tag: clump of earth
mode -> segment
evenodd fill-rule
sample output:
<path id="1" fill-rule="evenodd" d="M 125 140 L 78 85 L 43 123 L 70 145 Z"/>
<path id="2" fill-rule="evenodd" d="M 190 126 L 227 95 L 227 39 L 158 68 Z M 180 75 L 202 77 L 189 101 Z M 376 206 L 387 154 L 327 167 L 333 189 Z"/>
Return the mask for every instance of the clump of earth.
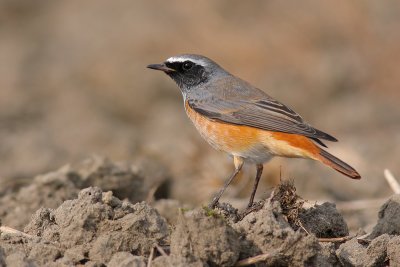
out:
<path id="1" fill-rule="evenodd" d="M 366 235 L 361 231 L 350 235 L 346 222 L 333 203 L 326 202 L 319 205 L 304 205 L 305 201 L 298 196 L 292 181 L 282 182 L 267 199 L 260 201 L 247 211 L 239 211 L 227 203 L 221 203 L 214 209 L 203 207 L 189 208 L 175 200 L 162 197 L 168 175 L 163 176 L 162 171 L 154 172 L 127 164 L 119 164 L 100 158 L 93 158 L 75 167 L 65 167 L 53 172 L 35 177 L 30 184 L 13 191 L 3 193 L 0 199 L 0 216 L 2 223 L 0 230 L 0 266 L 144 266 L 259 266 L 396 266 L 400 264 L 400 194 L 390 197 L 377 215 L 377 222 L 371 233 Z"/>

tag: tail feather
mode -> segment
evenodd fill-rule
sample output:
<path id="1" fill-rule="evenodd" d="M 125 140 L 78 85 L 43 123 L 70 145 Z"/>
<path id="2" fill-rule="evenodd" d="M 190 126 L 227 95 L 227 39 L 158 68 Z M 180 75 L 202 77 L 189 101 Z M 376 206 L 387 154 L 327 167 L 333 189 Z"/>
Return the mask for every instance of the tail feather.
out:
<path id="1" fill-rule="evenodd" d="M 337 171 L 353 179 L 360 179 L 361 177 L 359 173 L 353 168 L 346 163 L 332 155 L 326 151 L 322 149 L 321 149 L 320 153 L 319 153 L 321 157 L 320 158 L 321 162 L 331 167 Z"/>

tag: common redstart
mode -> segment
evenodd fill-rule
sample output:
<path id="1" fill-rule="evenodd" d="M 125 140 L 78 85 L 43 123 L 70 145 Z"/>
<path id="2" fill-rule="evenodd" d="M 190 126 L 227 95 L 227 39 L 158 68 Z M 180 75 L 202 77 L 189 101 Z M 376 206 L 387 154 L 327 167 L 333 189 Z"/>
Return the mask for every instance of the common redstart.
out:
<path id="1" fill-rule="evenodd" d="M 321 148 L 327 146 L 320 140 L 337 141 L 333 136 L 314 128 L 304 121 L 301 116 L 285 105 L 274 99 L 264 92 L 245 81 L 231 74 L 209 58 L 200 55 L 188 54 L 169 57 L 164 63 L 147 65 L 148 68 L 162 71 L 172 78 L 178 85 L 182 93 L 186 112 L 203 138 L 213 147 L 218 150 L 224 151 L 233 156 L 235 169 L 231 176 L 227 179 L 223 187 L 215 196 L 209 206 L 214 208 L 225 190 L 241 170 L 245 161 L 256 165 L 257 171 L 254 185 L 249 202 L 247 207 L 252 207 L 254 198 L 263 169 L 263 164 L 275 156 L 312 159 L 319 161 L 341 173 L 353 179 L 361 179 L 359 173 L 350 166 Z"/>

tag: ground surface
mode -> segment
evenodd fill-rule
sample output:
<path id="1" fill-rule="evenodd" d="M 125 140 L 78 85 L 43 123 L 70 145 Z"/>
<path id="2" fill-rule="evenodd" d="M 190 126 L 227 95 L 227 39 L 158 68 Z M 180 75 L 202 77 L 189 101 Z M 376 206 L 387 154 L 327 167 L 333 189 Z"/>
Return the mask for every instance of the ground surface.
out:
<path id="1" fill-rule="evenodd" d="M 372 232 L 367 234 L 361 230 L 355 233 L 350 232 L 344 218 L 337 210 L 335 204 L 326 202 L 319 205 L 312 205 L 298 196 L 292 182 L 284 181 L 276 187 L 268 198 L 259 202 L 248 212 L 239 211 L 230 204 L 222 203 L 214 210 L 204 207 L 191 208 L 171 199 L 161 198 L 169 193 L 163 183 L 165 177 L 147 169 L 146 165 L 117 164 L 97 156 L 74 166 L 66 166 L 56 171 L 35 177 L 30 184 L 4 194 L 0 200 L 0 217 L 2 221 L 0 244 L 0 266 L 145 266 L 151 262 L 151 266 L 385 266 L 397 266 L 400 262 L 400 195 L 391 196 L 377 214 Z"/>
<path id="2" fill-rule="evenodd" d="M 117 1 L 93 0 L 78 4 L 70 1 L 38 0 L 29 4 L 21 0 L 2 0 L 0 7 L 0 190 L 22 183 L 28 184 L 34 175 L 48 172 L 68 162 L 77 162 L 93 154 L 104 155 L 114 160 L 129 160 L 147 155 L 158 159 L 167 167 L 174 182 L 170 190 L 174 199 L 197 205 L 208 201 L 232 170 L 233 166 L 230 158 L 213 150 L 199 135 L 185 114 L 179 89 L 167 76 L 147 69 L 148 64 L 161 62 L 171 55 L 189 52 L 203 54 L 215 60 L 228 70 L 253 84 L 297 111 L 310 124 L 335 136 L 339 143 L 327 143 L 330 151 L 357 169 L 364 178 L 360 181 L 353 181 L 313 161 L 275 159 L 266 164 L 258 196 L 265 198 L 279 182 L 279 173 L 294 180 L 299 193 L 309 200 L 340 201 L 379 198 L 385 198 L 392 192 L 383 178 L 383 170 L 388 167 L 395 175 L 400 176 L 400 89 L 400 30 L 400 6 L 398 1 L 303 1 L 299 3 L 259 0 L 251 2 L 236 0 L 186 2 L 178 1 Z M 252 186 L 249 177 L 255 177 L 255 167 L 248 167 L 238 181 L 244 190 L 229 191 L 228 196 L 247 196 Z M 369 219 L 357 221 L 359 227 L 369 225 Z M 372 217 L 378 210 L 380 204 L 373 206 Z"/>

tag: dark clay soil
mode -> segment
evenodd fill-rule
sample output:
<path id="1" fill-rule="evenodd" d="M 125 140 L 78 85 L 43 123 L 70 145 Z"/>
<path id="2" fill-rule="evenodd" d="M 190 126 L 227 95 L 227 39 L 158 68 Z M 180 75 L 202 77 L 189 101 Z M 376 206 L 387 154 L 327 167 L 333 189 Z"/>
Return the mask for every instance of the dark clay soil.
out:
<path id="1" fill-rule="evenodd" d="M 269 198 L 259 202 L 248 212 L 238 211 L 229 204 L 221 203 L 214 211 L 204 207 L 189 209 L 172 199 L 160 199 L 167 187 L 166 178 L 159 174 L 134 166 L 113 163 L 104 159 L 93 158 L 76 167 L 67 166 L 57 171 L 35 177 L 29 185 L 8 192 L 4 191 L 0 199 L 0 217 L 2 221 L 0 244 L 0 266 L 146 266 L 150 263 L 152 267 L 176 266 L 400 266 L 400 195 L 393 195 L 381 208 L 373 231 L 368 236 L 360 230 L 358 235 L 350 235 L 345 221 L 332 202 L 306 208 L 302 199 L 297 196 L 295 188 L 291 182 L 284 182 L 274 190 Z"/>

